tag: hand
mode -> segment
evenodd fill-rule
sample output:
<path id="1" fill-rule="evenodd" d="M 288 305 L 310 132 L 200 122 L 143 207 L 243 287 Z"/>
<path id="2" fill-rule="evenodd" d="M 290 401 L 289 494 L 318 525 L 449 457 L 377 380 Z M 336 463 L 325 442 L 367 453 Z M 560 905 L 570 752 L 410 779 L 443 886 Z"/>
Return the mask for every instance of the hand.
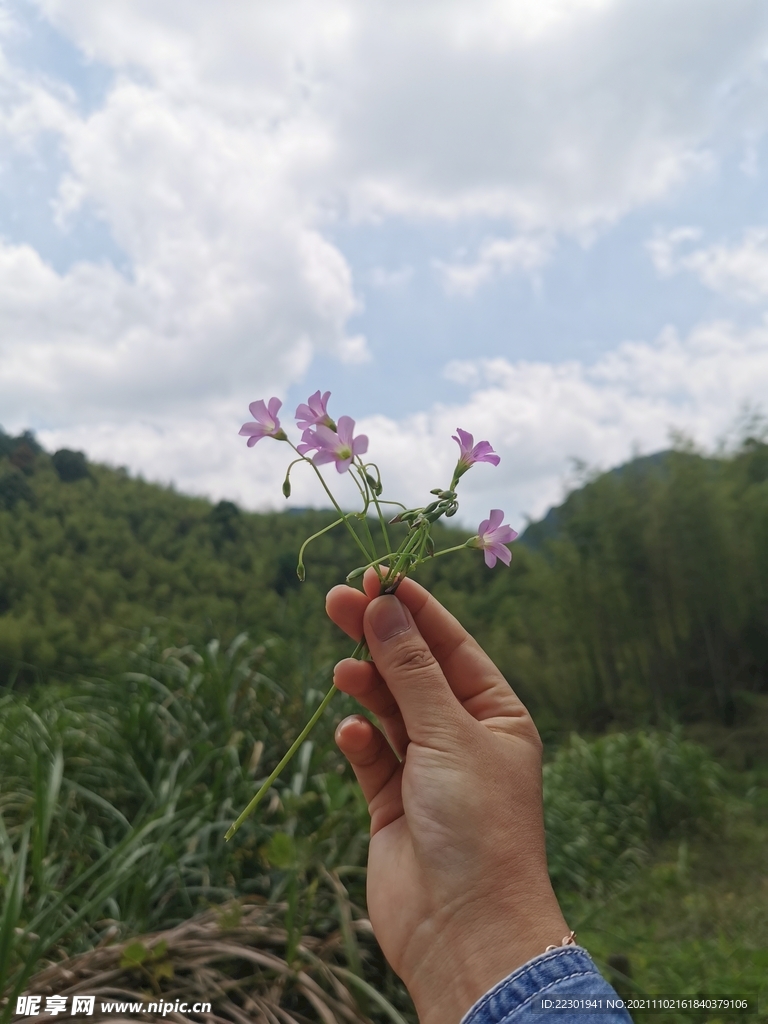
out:
<path id="1" fill-rule="evenodd" d="M 336 742 L 352 766 L 370 808 L 371 828 L 367 883 L 368 910 L 375 935 L 390 965 L 406 984 L 423 1024 L 456 1024 L 477 999 L 517 967 L 569 933 L 557 902 L 547 872 L 541 788 L 541 741 L 531 717 L 492 662 L 454 617 L 412 579 L 402 581 L 395 596 L 378 597 L 379 581 L 371 569 L 364 579 L 365 593 L 340 585 L 329 592 L 326 607 L 331 619 L 357 641 L 364 633 L 374 662 L 345 660 L 336 665 L 335 684 L 379 718 L 384 734 L 362 716 L 351 716 L 338 725 Z"/>

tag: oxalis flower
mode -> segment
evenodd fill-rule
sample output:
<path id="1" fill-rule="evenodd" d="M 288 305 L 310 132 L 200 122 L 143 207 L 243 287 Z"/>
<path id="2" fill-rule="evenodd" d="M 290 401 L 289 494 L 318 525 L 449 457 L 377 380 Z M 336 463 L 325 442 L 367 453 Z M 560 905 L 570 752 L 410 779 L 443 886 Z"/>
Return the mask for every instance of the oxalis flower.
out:
<path id="1" fill-rule="evenodd" d="M 479 524 L 477 536 L 468 542 L 468 546 L 483 549 L 486 565 L 492 569 L 495 565 L 498 558 L 508 566 L 511 561 L 511 552 L 506 545 L 517 539 L 518 533 L 508 525 L 501 525 L 505 514 L 499 509 L 493 509 L 490 513 L 490 517 Z"/>
<path id="2" fill-rule="evenodd" d="M 458 436 L 454 435 L 453 439 L 460 445 L 460 455 L 454 473 L 453 483 L 457 482 L 459 478 L 477 462 L 488 462 L 494 465 L 498 465 L 500 461 L 500 456 L 496 454 L 489 441 L 480 441 L 475 445 L 473 435 L 457 427 Z"/>
<path id="3" fill-rule="evenodd" d="M 491 510 L 489 518 L 480 524 L 477 535 L 462 543 L 437 550 L 432 530 L 437 521 L 454 516 L 459 507 L 455 484 L 477 461 L 499 465 L 500 459 L 487 440 L 474 443 L 473 435 L 459 428 L 454 439 L 461 450 L 450 485 L 431 488 L 432 500 L 411 509 L 399 502 L 381 500 L 382 484 L 378 466 L 361 458 L 369 449 L 366 435 L 355 436 L 355 422 L 350 416 L 341 416 L 336 424 L 327 411 L 330 392 L 317 391 L 296 409 L 296 420 L 302 433 L 298 446 L 281 429 L 278 413 L 282 403 L 276 398 L 250 404 L 253 421 L 242 426 L 239 434 L 247 436 L 249 447 L 265 436 L 287 441 L 288 446 L 300 458 L 291 458 L 281 490 L 287 499 L 291 494 L 291 472 L 297 467 L 313 470 L 339 517 L 307 538 L 299 547 L 296 570 L 299 580 L 305 580 L 304 554 L 310 544 L 337 526 L 346 529 L 359 553 L 360 564 L 347 575 L 347 582 L 362 578 L 370 568 L 377 574 L 380 594 L 394 594 L 401 582 L 419 566 L 438 557 L 472 547 L 483 551 L 486 564 L 492 568 L 500 558 L 507 566 L 512 561 L 508 545 L 518 537 L 516 531 L 502 523 L 505 514 L 499 509 Z M 229 840 L 266 795 L 278 776 L 303 744 L 333 698 L 336 688 L 332 685 L 286 753 L 226 833 Z M 331 486 L 318 467 L 334 462 L 339 475 L 348 471 L 358 488 L 363 508 L 345 513 L 333 494 Z M 359 660 L 368 657 L 367 642 L 362 638 L 350 656 Z M 388 530 L 389 523 L 403 523 L 408 527 L 396 536 Z M 398 506 L 401 511 L 388 523 L 390 505 Z M 364 519 L 367 529 L 358 531 L 355 523 Z M 373 515 L 378 519 L 378 530 Z"/>
<path id="4" fill-rule="evenodd" d="M 338 422 L 337 432 L 323 424 L 318 424 L 314 430 L 306 429 L 296 450 L 304 456 L 312 450 L 317 453 L 311 458 L 315 466 L 335 462 L 337 471 L 341 473 L 348 470 L 354 458 L 368 451 L 368 437 L 364 435 L 353 436 L 355 422 L 350 416 L 341 416 Z"/>
<path id="5" fill-rule="evenodd" d="M 248 436 L 248 447 L 255 445 L 261 438 L 269 436 L 279 440 L 287 440 L 287 436 L 281 428 L 277 414 L 283 404 L 276 396 L 269 400 L 268 407 L 262 399 L 249 404 L 249 409 L 254 418 L 254 422 L 245 423 L 238 433 L 243 436 Z"/>
<path id="6" fill-rule="evenodd" d="M 327 412 L 327 405 L 330 395 L 329 391 L 322 394 L 319 390 L 307 399 L 307 404 L 300 404 L 296 411 L 296 418 L 299 429 L 305 430 L 318 425 L 324 425 L 335 431 L 338 428 Z"/>

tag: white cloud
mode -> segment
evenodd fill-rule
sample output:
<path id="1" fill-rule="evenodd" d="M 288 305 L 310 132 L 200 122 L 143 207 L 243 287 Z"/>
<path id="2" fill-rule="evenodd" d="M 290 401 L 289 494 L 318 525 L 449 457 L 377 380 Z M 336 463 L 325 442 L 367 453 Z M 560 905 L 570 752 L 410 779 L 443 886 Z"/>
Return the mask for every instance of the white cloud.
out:
<path id="1" fill-rule="evenodd" d="M 520 236 L 512 238 L 490 238 L 483 242 L 474 261 L 449 263 L 434 261 L 446 293 L 472 297 L 483 284 L 496 277 L 516 273 L 535 274 L 549 259 L 552 246 L 551 240 L 543 237 L 529 236 Z"/>
<path id="2" fill-rule="evenodd" d="M 701 239 L 701 231 L 694 228 L 680 228 L 664 233 L 660 232 L 647 244 L 656 269 L 665 277 L 684 271 L 692 272 L 710 289 L 747 302 L 763 302 L 768 296 L 768 227 L 753 227 L 746 231 L 740 243 L 732 245 L 722 243 L 686 250 L 683 246 Z"/>
<path id="3" fill-rule="evenodd" d="M 276 128 L 261 130 L 194 105 L 179 103 L 155 89 L 126 79 L 114 86 L 103 107 L 84 119 L 68 108 L 58 125 L 71 167 L 61 183 L 56 208 L 57 219 L 75 231 L 78 207 L 87 203 L 106 223 L 132 266 L 126 275 L 106 263 L 81 262 L 62 273 L 55 272 L 30 246 L 0 244 L 0 360 L 0 402 L 6 424 L 23 421 L 59 425 L 137 415 L 162 417 L 169 409 L 186 410 L 238 394 L 244 408 L 254 391 L 280 391 L 303 375 L 315 351 L 325 350 L 348 362 L 360 362 L 368 356 L 363 336 L 348 337 L 345 325 L 357 307 L 349 266 L 339 251 L 320 233 L 318 212 L 296 178 L 325 159 L 323 139 Z"/>
<path id="4" fill-rule="evenodd" d="M 331 149 L 324 176 L 315 168 L 311 184 L 342 208 L 367 217 L 394 212 L 455 218 L 475 214 L 510 216 L 522 228 L 586 230 L 611 221 L 633 207 L 661 195 L 711 160 L 714 137 L 747 131 L 752 142 L 765 131 L 763 65 L 768 29 L 768 11 L 761 0 L 679 0 L 673 6 L 663 0 L 428 0 L 372 0 L 365 4 L 335 0 L 318 7 L 305 0 L 287 0 L 279 5 L 230 5 L 226 17 L 204 0 L 110 0 L 37 0 L 39 8 L 91 56 L 151 84 L 164 96 L 259 125 L 297 126 L 326 139 Z"/>
<path id="5" fill-rule="evenodd" d="M 0 134 L 6 146 L 34 155 L 42 139 L 54 139 L 66 164 L 51 211 L 61 229 L 76 232 L 83 210 L 100 219 L 126 257 L 127 272 L 93 260 L 57 272 L 29 245 L 0 242 L 0 405 L 6 428 L 39 425 L 47 445 L 68 444 L 188 488 L 261 505 L 279 491 L 278 454 L 241 451 L 236 433 L 248 402 L 299 381 L 318 350 L 353 363 L 367 358 L 365 340 L 347 327 L 359 304 L 349 265 L 330 237 L 333 223 L 366 218 L 504 218 L 511 237 L 490 239 L 464 264 L 443 265 L 446 284 L 469 294 L 497 273 L 535 272 L 562 231 L 585 236 L 662 194 L 748 137 L 759 140 L 766 127 L 764 56 L 768 34 L 768 6 L 761 0 L 446 0 L 255 4 L 215 5 L 201 0 L 36 0 L 37 8 L 87 56 L 116 72 L 102 105 L 84 116 L 70 87 L 0 62 Z M 497 441 L 505 457 L 501 473 L 479 472 L 468 510 L 479 515 L 501 490 L 514 510 L 536 512 L 556 496 L 566 455 L 610 462 L 627 455 L 632 439 L 651 446 L 662 443 L 669 422 L 706 434 L 737 398 L 764 380 L 765 330 L 741 337 L 718 325 L 681 340 L 666 335 L 655 345 L 626 346 L 592 366 L 475 362 L 475 389 L 464 406 L 427 410 L 405 422 L 371 419 L 370 431 L 386 465 L 415 501 L 426 477 L 450 471 L 456 423 Z M 753 291 L 763 289 L 758 271 L 741 272 Z M 756 267 L 765 239 L 756 239 L 749 258 Z M 712 258 L 700 272 L 723 280 Z M 298 483 L 296 501 L 309 500 Z"/>
<path id="6" fill-rule="evenodd" d="M 511 362 L 502 358 L 453 365 L 454 380 L 462 378 L 471 390 L 467 401 L 450 407 L 439 407 L 400 422 L 375 417 L 360 424 L 371 436 L 371 455 L 379 461 L 386 480 L 396 480 L 408 503 L 423 500 L 428 489 L 448 481 L 458 451 L 450 438 L 458 426 L 491 441 L 503 458 L 498 470 L 479 465 L 461 482 L 465 500 L 459 517 L 472 526 L 493 507 L 504 507 L 518 526 L 526 513 L 538 517 L 561 498 L 572 455 L 607 469 L 632 457 L 634 450 L 653 451 L 667 447 L 671 428 L 684 431 L 705 447 L 713 447 L 747 403 L 757 407 L 768 393 L 768 323 L 744 333 L 724 322 L 700 326 L 683 339 L 669 327 L 653 342 L 627 342 L 587 367 L 576 361 L 551 364 L 536 362 Z"/>
<path id="7" fill-rule="evenodd" d="M 380 415 L 361 420 L 357 429 L 370 437 L 369 457 L 381 467 L 386 495 L 413 505 L 425 502 L 430 487 L 447 484 L 459 450 L 451 439 L 458 425 L 474 434 L 476 440 L 488 438 L 503 458 L 499 468 L 479 464 L 462 480 L 462 506 L 457 520 L 472 528 L 494 507 L 504 507 L 512 524 L 519 530 L 526 514 L 536 518 L 562 499 L 572 456 L 607 469 L 641 452 L 667 448 L 670 429 L 681 430 L 705 447 L 713 447 L 748 403 L 757 408 L 768 392 L 768 323 L 745 333 L 724 322 L 702 325 L 684 339 L 668 328 L 653 342 L 627 342 L 587 367 L 575 361 L 554 364 L 481 359 L 452 367 L 455 379 L 462 377 L 469 391 L 465 400 L 450 406 L 435 406 L 400 421 Z M 280 489 L 289 454 L 283 445 L 266 439 L 250 450 L 236 433 L 243 418 L 238 407 L 222 405 L 205 417 L 168 420 L 161 427 L 143 422 L 127 431 L 107 426 L 43 432 L 40 438 L 49 446 L 82 447 L 95 457 L 140 468 L 153 479 L 173 480 L 185 491 L 235 499 L 252 508 L 284 508 Z M 328 503 L 306 466 L 294 473 L 291 504 L 324 506 Z M 348 508 L 356 506 L 354 490 L 331 469 L 327 474 Z M 283 410 L 288 425 L 292 410 Z"/>

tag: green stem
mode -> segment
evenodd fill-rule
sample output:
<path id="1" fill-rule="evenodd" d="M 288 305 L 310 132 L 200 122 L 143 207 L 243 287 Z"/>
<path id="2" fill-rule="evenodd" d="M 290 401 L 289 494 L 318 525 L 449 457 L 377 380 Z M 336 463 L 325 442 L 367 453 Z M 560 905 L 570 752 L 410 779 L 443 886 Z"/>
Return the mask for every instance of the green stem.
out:
<path id="1" fill-rule="evenodd" d="M 278 776 L 289 762 L 315 725 L 330 702 L 336 690 L 335 683 L 331 687 L 310 719 L 292 745 L 244 810 L 230 827 L 224 837 L 227 841 L 233 837 L 241 825 L 255 809 Z M 361 658 L 367 650 L 367 645 L 364 638 L 358 643 L 350 658 Z"/>
<path id="2" fill-rule="evenodd" d="M 360 481 L 355 474 L 352 474 L 353 478 L 359 489 L 363 500 L 364 506 L 362 514 L 362 520 L 370 545 L 370 551 L 374 556 L 373 560 L 370 564 L 374 565 L 377 576 L 382 583 L 383 578 L 380 570 L 378 566 L 379 559 L 376 552 L 376 546 L 368 523 L 367 510 L 370 504 L 370 499 L 368 496 L 369 488 L 363 472 L 358 471 Z"/>
<path id="3" fill-rule="evenodd" d="M 366 556 L 369 554 L 356 532 L 352 527 L 348 520 L 348 515 L 343 512 L 326 483 L 322 475 L 311 459 L 301 454 L 293 443 L 288 439 L 289 444 L 301 459 L 309 464 L 315 472 L 323 488 L 357 544 Z"/>
<path id="4" fill-rule="evenodd" d="M 385 520 L 381 509 L 378 496 L 374 490 L 372 490 L 372 498 L 375 505 L 382 533 L 387 551 L 391 551 L 391 547 Z M 362 468 L 362 473 L 365 474 L 366 470 L 366 465 L 362 463 L 362 460 L 358 459 L 359 463 Z M 380 487 L 381 482 L 378 467 L 375 467 L 377 472 L 377 479 Z M 369 465 L 375 466 L 374 463 Z"/>
<path id="5" fill-rule="evenodd" d="M 449 553 L 450 553 L 468 548 L 468 543 L 466 542 L 462 544 L 435 552 L 433 555 L 429 556 L 431 558 L 435 558 L 443 555 Z"/>
<path id="6" fill-rule="evenodd" d="M 403 545 L 396 554 L 396 561 L 394 566 L 390 566 L 386 577 L 383 582 L 386 584 L 397 578 L 405 564 L 411 551 L 422 538 L 423 534 L 423 530 L 419 529 L 409 538 L 407 538 Z"/>
<path id="7" fill-rule="evenodd" d="M 303 563 L 303 555 L 306 548 L 311 542 L 334 528 L 343 521 L 343 517 L 338 519 L 328 526 L 324 528 L 307 538 L 301 546 L 298 557 L 298 563 L 301 567 Z"/>
<path id="8" fill-rule="evenodd" d="M 255 809 L 272 784 L 297 751 L 321 716 L 323 712 L 330 702 L 336 690 L 335 684 L 333 684 L 302 731 L 273 771 L 244 810 L 225 834 L 225 840 L 231 839 L 245 820 Z"/>

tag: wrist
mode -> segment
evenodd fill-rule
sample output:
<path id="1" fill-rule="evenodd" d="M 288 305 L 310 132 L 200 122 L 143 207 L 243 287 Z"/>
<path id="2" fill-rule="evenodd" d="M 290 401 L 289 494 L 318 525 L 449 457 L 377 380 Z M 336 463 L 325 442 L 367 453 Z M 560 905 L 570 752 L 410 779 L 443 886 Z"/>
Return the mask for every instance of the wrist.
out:
<path id="1" fill-rule="evenodd" d="M 498 901 L 486 920 L 481 916 L 488 911 L 486 903 L 475 920 L 455 921 L 435 935 L 428 952 L 407 985 L 417 1011 L 420 1024 L 458 1024 L 471 1007 L 495 985 L 525 963 L 546 951 L 547 946 L 560 943 L 569 930 L 548 880 L 544 891 L 529 893 L 524 900 L 517 894 L 512 905 L 505 907 L 505 900 Z"/>

